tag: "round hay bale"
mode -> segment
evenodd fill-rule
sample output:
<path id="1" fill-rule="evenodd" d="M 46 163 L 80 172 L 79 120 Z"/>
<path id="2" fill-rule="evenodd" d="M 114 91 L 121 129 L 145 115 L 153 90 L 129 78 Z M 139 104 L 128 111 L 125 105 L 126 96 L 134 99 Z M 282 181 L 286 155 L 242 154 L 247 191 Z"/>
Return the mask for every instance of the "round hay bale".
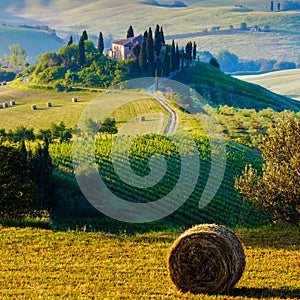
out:
<path id="1" fill-rule="evenodd" d="M 3 105 L 4 108 L 7 108 L 8 106 L 8 102 L 4 102 Z"/>
<path id="2" fill-rule="evenodd" d="M 11 100 L 13 101 L 10 101 L 10 105 L 13 106 L 17 105 L 16 104 L 15 100 Z"/>
<path id="3" fill-rule="evenodd" d="M 0 104 L 0 108 L 3 108 L 3 106 L 1 102 Z"/>
<path id="4" fill-rule="evenodd" d="M 225 227 L 214 224 L 198 225 L 185 231 L 174 243 L 169 252 L 168 257 L 168 267 L 170 278 L 179 290 L 183 292 L 190 292 L 194 294 L 205 293 L 211 294 L 222 293 L 233 288 L 242 276 L 245 266 L 245 256 L 242 244 L 236 235 Z"/>
<path id="5" fill-rule="evenodd" d="M 32 110 L 36 110 L 37 108 L 37 106 L 35 104 L 31 106 Z"/>
<path id="6" fill-rule="evenodd" d="M 141 121 L 145 121 L 146 120 L 145 116 L 141 116 Z"/>
<path id="7" fill-rule="evenodd" d="M 46 105 L 48 108 L 52 107 L 52 103 L 51 102 L 47 102 Z"/>
<path id="8" fill-rule="evenodd" d="M 73 99 L 72 97 L 72 102 L 74 103 L 78 102 L 78 100 L 75 96 Z"/>

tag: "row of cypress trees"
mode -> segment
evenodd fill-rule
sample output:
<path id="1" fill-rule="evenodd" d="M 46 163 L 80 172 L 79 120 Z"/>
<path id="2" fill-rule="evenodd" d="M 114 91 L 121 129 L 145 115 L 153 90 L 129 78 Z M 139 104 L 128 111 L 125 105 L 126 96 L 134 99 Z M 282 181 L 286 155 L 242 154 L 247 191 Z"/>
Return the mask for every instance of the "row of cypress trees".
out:
<path id="1" fill-rule="evenodd" d="M 192 59 L 196 60 L 196 43 L 188 42 L 185 49 L 179 50 L 178 44 L 175 45 L 175 41 L 173 39 L 171 47 L 165 44 L 165 40 L 164 35 L 163 28 L 156 24 L 156 27 L 153 39 L 153 33 L 150 26 L 149 30 L 144 32 L 143 37 L 142 45 L 136 44 L 133 48 L 133 53 L 136 57 L 136 64 L 142 73 L 150 73 L 151 75 L 164 76 L 169 76 L 170 72 L 177 70 L 184 67 L 185 58 L 188 64 L 192 61 Z M 134 37 L 134 32 L 133 28 L 131 24 L 127 32 L 127 38 Z"/>

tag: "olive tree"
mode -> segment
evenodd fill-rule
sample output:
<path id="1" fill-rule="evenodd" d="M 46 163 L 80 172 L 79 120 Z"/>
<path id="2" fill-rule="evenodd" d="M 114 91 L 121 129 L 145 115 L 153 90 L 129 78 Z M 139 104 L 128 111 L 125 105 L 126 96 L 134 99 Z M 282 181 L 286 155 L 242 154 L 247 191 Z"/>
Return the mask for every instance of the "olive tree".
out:
<path id="1" fill-rule="evenodd" d="M 269 130 L 260 147 L 265 161 L 261 170 L 256 170 L 251 165 L 247 165 L 241 176 L 235 178 L 235 187 L 240 193 L 253 202 L 269 210 L 273 213 L 275 220 L 279 220 L 299 225 L 300 223 L 300 120 L 291 114 L 286 116 L 273 128 Z"/>

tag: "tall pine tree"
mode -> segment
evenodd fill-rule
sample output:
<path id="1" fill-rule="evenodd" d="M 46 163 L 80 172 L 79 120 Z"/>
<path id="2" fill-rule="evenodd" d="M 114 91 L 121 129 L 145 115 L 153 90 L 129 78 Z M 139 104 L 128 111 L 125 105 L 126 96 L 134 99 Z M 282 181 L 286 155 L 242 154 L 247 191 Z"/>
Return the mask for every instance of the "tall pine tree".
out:
<path id="1" fill-rule="evenodd" d="M 147 52 L 147 58 L 151 72 L 153 73 L 154 56 L 154 47 L 153 36 L 151 26 L 149 29 L 147 40 L 146 46 Z M 155 74 L 151 74 L 153 75 Z"/>
<path id="2" fill-rule="evenodd" d="M 136 43 L 133 47 L 132 49 L 133 53 L 135 56 L 136 65 L 139 69 L 139 57 L 141 49 L 141 47 L 139 43 Z"/>
<path id="3" fill-rule="evenodd" d="M 134 37 L 134 31 L 132 26 L 130 25 L 127 31 L 127 33 L 126 37 L 129 38 Z"/>
<path id="4" fill-rule="evenodd" d="M 192 47 L 193 49 L 192 44 L 192 42 L 188 42 L 186 45 L 185 49 L 188 62 L 189 65 L 192 59 Z"/>
<path id="5" fill-rule="evenodd" d="M 176 52 L 174 38 L 172 41 L 171 53 L 170 66 L 171 71 L 175 71 L 176 69 Z"/>
<path id="6" fill-rule="evenodd" d="M 192 54 L 194 62 L 196 59 L 197 49 L 196 51 L 197 48 L 197 46 L 194 40 L 193 47 L 193 54 Z"/>
<path id="7" fill-rule="evenodd" d="M 85 47 L 84 41 L 85 41 L 83 36 L 82 35 L 79 41 L 79 47 L 78 58 L 78 62 L 79 66 L 81 66 L 82 67 L 85 63 L 86 62 Z"/>
<path id="8" fill-rule="evenodd" d="M 169 54 L 168 45 L 167 45 L 164 52 L 163 61 L 163 75 L 164 77 L 168 77 L 170 73 L 170 58 Z"/>
<path id="9" fill-rule="evenodd" d="M 178 44 L 176 44 L 176 70 L 179 70 L 180 68 L 180 56 Z"/>
<path id="10" fill-rule="evenodd" d="M 165 41 L 163 29 L 161 26 L 160 33 L 160 40 L 162 45 L 165 45 Z"/>
<path id="11" fill-rule="evenodd" d="M 158 56 L 160 55 L 161 47 L 161 40 L 160 29 L 159 25 L 156 25 L 156 27 L 154 37 L 154 47 L 155 55 Z"/>
<path id="12" fill-rule="evenodd" d="M 87 40 L 88 40 L 88 35 L 86 30 L 84 30 L 82 36 L 82 37 L 84 41 Z"/>
<path id="13" fill-rule="evenodd" d="M 68 44 L 66 45 L 69 46 L 73 44 L 73 38 L 71 34 Z"/>
<path id="14" fill-rule="evenodd" d="M 147 41 L 148 35 L 147 31 L 146 31 L 143 36 L 142 46 L 140 51 L 139 60 L 140 70 L 144 73 L 146 73 L 148 69 L 148 64 L 147 59 L 148 61 L 147 54 Z"/>
<path id="15" fill-rule="evenodd" d="M 98 46 L 97 48 L 99 53 L 102 54 L 103 54 L 104 48 L 104 41 L 103 36 L 101 31 L 98 38 Z"/>

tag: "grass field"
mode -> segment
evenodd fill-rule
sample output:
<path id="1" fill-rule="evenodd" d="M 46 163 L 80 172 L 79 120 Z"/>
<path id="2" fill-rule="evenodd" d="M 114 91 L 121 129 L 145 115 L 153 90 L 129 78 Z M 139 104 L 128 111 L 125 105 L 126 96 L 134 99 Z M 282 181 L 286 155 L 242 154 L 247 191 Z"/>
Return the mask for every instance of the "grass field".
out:
<path id="1" fill-rule="evenodd" d="M 300 100 L 300 80 L 299 82 L 300 74 L 300 69 L 293 70 L 287 70 L 268 73 L 259 75 L 241 76 L 235 76 L 242 80 L 261 85 L 270 90 L 274 92 L 279 94 L 286 95 L 294 99 Z"/>
<path id="2" fill-rule="evenodd" d="M 40 128 L 47 129 L 52 122 L 57 123 L 63 121 L 69 127 L 74 128 L 82 113 L 89 103 L 96 98 L 101 101 L 101 105 L 109 107 L 112 100 L 116 106 L 120 103 L 118 110 L 114 111 L 111 116 L 115 118 L 118 123 L 119 130 L 126 123 L 126 130 L 134 129 L 135 133 L 143 132 L 148 129 L 155 129 L 157 133 L 164 130 L 168 122 L 168 117 L 167 113 L 156 100 L 146 97 L 144 92 L 134 92 L 126 94 L 119 94 L 103 92 L 89 92 L 91 91 L 79 92 L 62 93 L 33 90 L 24 90 L 12 89 L 9 87 L 0 87 L 0 103 L 16 100 L 16 106 L 0 109 L 0 128 L 11 129 L 15 129 L 19 124 L 29 128 L 33 128 L 36 133 Z M 126 96 L 131 102 L 121 106 L 121 104 Z M 146 114 L 146 122 L 141 122 L 139 117 Z M 37 110 L 33 111 L 30 106 L 34 104 L 37 104 Z M 51 102 L 53 107 L 49 108 L 46 107 L 46 102 Z M 73 97 L 77 97 L 79 102 L 75 103 L 71 101 Z"/>
<path id="3" fill-rule="evenodd" d="M 168 277 L 166 262 L 167 252 L 180 232 L 154 232 L 129 236 L 123 235 L 112 235 L 107 233 L 65 232 L 28 228 L 0 227 L 0 252 L 1 256 L 0 269 L 0 298 L 4 300 L 9 299 L 205 299 L 209 300 L 222 299 L 299 299 L 300 293 L 299 273 L 300 237 L 299 231 L 283 230 L 236 230 L 244 245 L 246 254 L 246 267 L 243 276 L 233 291 L 223 295 L 199 295 L 183 294 L 177 291 Z"/>

